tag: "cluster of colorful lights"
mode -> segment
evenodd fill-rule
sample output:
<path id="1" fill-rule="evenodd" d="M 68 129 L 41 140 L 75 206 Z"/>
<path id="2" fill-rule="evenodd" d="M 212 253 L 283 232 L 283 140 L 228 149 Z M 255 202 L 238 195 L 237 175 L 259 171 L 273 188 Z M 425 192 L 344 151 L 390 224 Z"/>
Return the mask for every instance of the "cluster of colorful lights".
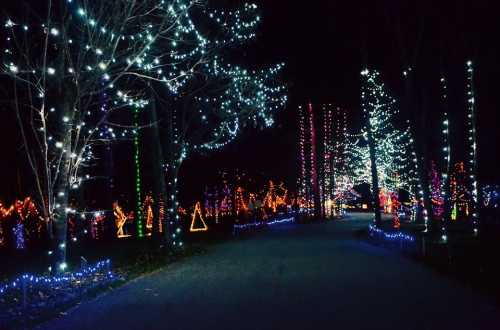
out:
<path id="1" fill-rule="evenodd" d="M 250 219 L 262 219 L 263 222 L 268 221 L 281 212 L 288 212 L 296 201 L 291 198 L 283 183 L 275 185 L 273 181 L 269 181 L 264 190 L 259 192 L 249 192 L 240 185 L 246 185 L 242 182 L 237 182 L 234 184 L 241 184 L 232 189 L 232 185 L 225 179 L 221 189 L 206 189 L 203 203 L 199 202 L 195 205 L 191 220 L 191 231 L 207 231 L 205 219 L 213 219 L 215 224 L 220 224 L 225 216 L 238 222 L 253 221 Z M 199 223 L 202 230 L 198 230 L 194 223 Z"/>
<path id="2" fill-rule="evenodd" d="M 442 193 L 443 189 L 442 175 L 439 174 L 436 167 L 436 165 L 433 161 L 431 164 L 430 180 L 431 184 L 431 194 L 433 214 L 433 219 L 442 219 L 444 212 L 444 198 Z"/>
<path id="3" fill-rule="evenodd" d="M 37 208 L 31 197 L 27 197 L 23 200 L 17 200 L 9 207 L 5 208 L 2 202 L 0 202 L 0 245 L 3 244 L 5 235 L 10 234 L 3 231 L 3 221 L 14 220 L 17 222 L 12 229 L 12 233 L 15 238 L 16 246 L 17 249 L 24 249 L 26 246 L 26 224 L 29 224 L 33 231 L 37 234 L 39 234 L 43 223 L 43 219 L 39 215 Z"/>
<path id="4" fill-rule="evenodd" d="M 263 207 L 269 210 L 273 213 L 276 213 L 279 207 L 283 207 L 286 209 L 287 205 L 288 191 L 284 186 L 283 182 L 276 188 L 273 181 L 269 181 L 267 191 L 263 200 Z"/>
<path id="5" fill-rule="evenodd" d="M 450 177 L 450 202 L 452 206 L 450 219 L 453 221 L 457 220 L 463 217 L 467 218 L 470 214 L 470 202 L 471 198 L 469 190 L 467 188 L 467 174 L 465 168 L 464 162 L 460 162 L 455 164 L 454 169 Z"/>
<path id="6" fill-rule="evenodd" d="M 394 121 L 392 117 L 398 112 L 391 110 L 396 101 L 384 92 L 383 84 L 377 81 L 379 73 L 367 70 L 363 71 L 361 75 L 366 78 L 362 96 L 363 106 L 367 115 L 368 123 L 361 135 L 367 142 L 368 146 L 364 145 L 364 150 L 360 151 L 360 144 L 361 138 L 354 143 L 355 148 L 351 148 L 350 166 L 354 166 L 355 179 L 364 177 L 366 182 L 370 182 L 370 172 L 375 169 L 378 188 L 394 192 L 404 189 L 412 193 L 414 199 L 423 211 L 426 228 L 429 228 L 428 222 L 431 218 L 435 228 L 440 231 L 441 237 L 446 238 L 446 224 L 449 210 L 451 220 L 455 220 L 462 213 L 471 218 L 474 233 L 478 234 L 478 213 L 479 207 L 477 173 L 477 146 L 474 91 L 473 82 L 473 69 L 472 62 L 468 61 L 467 66 L 468 141 L 470 146 L 469 159 L 466 166 L 458 164 L 455 168 L 454 173 L 450 173 L 451 153 L 449 123 L 447 111 L 447 83 L 445 77 L 441 78 L 442 101 L 445 110 L 442 124 L 443 142 L 443 163 L 439 172 L 435 163 L 431 164 L 429 176 L 429 197 L 431 214 L 428 214 L 424 199 L 424 185 L 419 177 L 420 169 L 415 150 L 414 140 L 408 130 L 400 131 L 393 126 Z M 370 150 L 370 140 L 373 141 L 373 151 Z M 360 163 L 367 164 L 364 168 Z M 374 184 L 374 179 L 372 174 L 372 184 Z M 407 77 L 408 71 L 403 74 Z"/>
<path id="7" fill-rule="evenodd" d="M 315 115 L 314 106 L 309 102 L 306 110 L 299 105 L 299 125 L 300 129 L 299 140 L 299 158 L 300 176 L 298 180 L 298 187 L 300 203 L 304 211 L 310 215 L 315 214 L 321 217 L 332 217 L 339 213 L 339 204 L 341 205 L 351 187 L 346 179 L 345 163 L 346 111 L 331 104 L 323 105 L 321 116 Z M 321 131 L 316 122 L 321 120 Z"/>
<path id="8" fill-rule="evenodd" d="M 16 200 L 10 207 L 6 208 L 4 207 L 2 202 L 0 202 L 0 220 L 1 220 L 15 214 L 19 217 L 22 221 L 29 217 L 35 216 L 36 217 L 39 213 L 31 197 L 27 197 L 23 200 Z"/>

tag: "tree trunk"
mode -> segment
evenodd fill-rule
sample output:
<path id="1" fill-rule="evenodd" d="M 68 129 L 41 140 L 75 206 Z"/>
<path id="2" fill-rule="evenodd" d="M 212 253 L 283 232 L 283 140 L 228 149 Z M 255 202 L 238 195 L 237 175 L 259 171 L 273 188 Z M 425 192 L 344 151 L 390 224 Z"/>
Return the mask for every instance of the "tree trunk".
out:
<path id="1" fill-rule="evenodd" d="M 165 201 L 166 210 L 164 218 L 164 235 L 165 243 L 172 248 L 176 248 L 183 244 L 180 241 L 180 237 L 182 230 L 180 226 L 180 218 L 178 212 L 178 195 L 177 191 L 178 185 L 178 175 L 181 164 L 178 147 L 179 145 L 178 137 L 174 129 L 176 128 L 174 110 L 173 108 L 172 110 L 167 112 L 166 119 L 167 124 L 166 137 L 166 144 L 165 157 L 164 161 L 167 181 Z"/>
<path id="2" fill-rule="evenodd" d="M 167 178 L 168 183 L 167 192 L 167 204 L 168 212 L 166 212 L 166 219 L 168 223 L 167 227 L 164 230 L 164 234 L 165 240 L 168 244 L 174 248 L 182 246 L 180 236 L 182 232 L 181 225 L 181 221 L 180 217 L 178 213 L 178 205 L 179 207 L 178 198 L 178 172 L 180 163 L 173 160 L 168 167 L 167 172 Z"/>
<path id="3" fill-rule="evenodd" d="M 426 162 L 425 157 L 421 157 L 417 158 L 420 159 L 422 166 L 419 166 L 420 172 L 420 181 L 422 182 L 422 186 L 424 201 L 424 222 L 426 225 L 426 229 L 434 232 L 437 228 L 437 224 L 433 216 L 432 200 L 430 194 L 429 182 L 428 177 L 429 169 L 428 162 Z"/>
<path id="4" fill-rule="evenodd" d="M 167 229 L 167 225 L 164 220 L 165 218 L 165 199 L 167 195 L 167 190 L 165 182 L 165 173 L 163 170 L 163 161 L 164 163 L 162 146 L 160 136 L 160 130 L 157 113 L 156 104 L 154 102 L 150 112 L 151 118 L 151 123 L 153 124 L 152 133 L 152 144 L 153 148 L 152 152 L 153 160 L 153 194 L 154 203 L 153 214 L 154 212 L 152 237 L 155 242 L 160 243 L 162 236 L 160 233 L 160 226 L 164 233 Z"/>
<path id="5" fill-rule="evenodd" d="M 67 249 L 67 231 L 70 184 L 71 157 L 72 151 L 72 125 L 74 118 L 74 107 L 76 95 L 73 86 L 70 82 L 65 81 L 64 76 L 58 75 L 58 86 L 57 93 L 60 100 L 62 100 L 63 116 L 70 119 L 65 123 L 60 123 L 59 129 L 60 129 L 64 138 L 62 145 L 62 158 L 57 179 L 54 183 L 54 190 L 51 189 L 50 184 L 47 188 L 48 198 L 54 200 L 52 215 L 52 223 L 54 235 L 53 244 L 54 251 L 53 255 L 52 272 L 57 273 L 61 273 L 65 271 L 67 267 L 66 261 Z M 65 72 L 65 61 L 64 54 L 61 53 L 58 58 L 58 66 L 59 72 Z M 69 88 L 66 83 L 69 83 Z"/>
<path id="6" fill-rule="evenodd" d="M 114 165 L 113 150 L 111 144 L 111 142 L 107 142 L 104 146 L 104 150 L 105 156 L 104 155 L 105 163 L 106 178 L 105 197 L 105 202 L 106 208 L 111 207 L 114 201 L 113 199 L 114 185 Z M 80 206 L 82 205 L 84 204 L 80 204 Z"/>
<path id="7" fill-rule="evenodd" d="M 382 223 L 380 208 L 379 189 L 378 173 L 376 161 L 376 156 L 375 143 L 371 131 L 371 127 L 368 127 L 368 141 L 370 157 L 371 168 L 372 184 L 372 198 L 373 208 L 375 219 L 375 226 L 380 227 Z"/>
<path id="8" fill-rule="evenodd" d="M 54 234 L 53 241 L 53 253 L 52 272 L 57 273 L 63 272 L 66 268 L 67 240 L 67 213 L 70 187 L 69 186 L 69 176 L 71 157 L 69 152 L 65 152 L 63 158 L 64 156 L 63 164 L 60 171 L 60 176 L 53 192 L 54 196 L 54 210 L 52 216 L 52 225 Z M 65 145 L 69 150 L 70 141 L 68 136 Z"/>

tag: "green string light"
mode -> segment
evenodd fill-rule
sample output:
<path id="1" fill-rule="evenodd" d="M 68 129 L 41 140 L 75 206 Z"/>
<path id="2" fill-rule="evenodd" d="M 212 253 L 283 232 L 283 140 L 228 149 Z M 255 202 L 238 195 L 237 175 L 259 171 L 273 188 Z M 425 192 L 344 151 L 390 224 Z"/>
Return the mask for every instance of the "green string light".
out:
<path id="1" fill-rule="evenodd" d="M 138 122 L 139 108 L 134 106 L 134 123 L 135 127 L 134 136 L 134 151 L 135 173 L 135 182 L 136 204 L 136 218 L 137 234 L 140 238 L 144 237 L 143 227 L 144 223 L 142 208 L 141 179 L 140 156 L 139 139 Z"/>

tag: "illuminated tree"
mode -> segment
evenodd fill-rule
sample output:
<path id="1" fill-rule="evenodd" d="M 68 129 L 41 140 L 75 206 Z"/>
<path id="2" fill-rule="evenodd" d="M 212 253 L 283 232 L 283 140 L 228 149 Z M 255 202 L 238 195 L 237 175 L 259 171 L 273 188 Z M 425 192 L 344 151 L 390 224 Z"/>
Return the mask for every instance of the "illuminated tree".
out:
<path id="1" fill-rule="evenodd" d="M 164 55 L 174 51 L 176 38 L 180 31 L 189 31 L 191 27 L 186 18 L 187 13 L 198 1 L 179 0 L 163 1 L 150 0 L 140 1 L 117 0 L 99 1 L 85 1 L 47 0 L 40 10 L 31 10 L 25 19 L 11 17 L 6 20 L 5 27 L 7 35 L 2 70 L 13 82 L 11 94 L 29 164 L 33 173 L 37 194 L 37 200 L 54 242 L 56 271 L 65 270 L 67 218 L 69 213 L 77 213 L 83 217 L 87 215 L 69 207 L 68 200 L 71 189 L 77 189 L 85 180 L 90 178 L 89 166 L 94 164 L 92 149 L 94 145 L 131 133 L 130 129 L 119 130 L 115 127 L 124 108 L 138 110 L 147 107 L 147 90 L 144 81 L 153 81 L 165 84 L 174 91 L 182 86 L 188 78 L 186 67 L 192 70 L 199 62 L 188 62 L 182 68 L 175 66 L 180 60 L 173 61 Z"/>
<path id="2" fill-rule="evenodd" d="M 376 225 L 380 225 L 381 219 L 379 204 L 379 191 L 381 187 L 391 192 L 396 192 L 402 188 L 408 189 L 412 180 L 410 172 L 407 168 L 409 160 L 411 137 L 408 130 L 402 131 L 394 126 L 395 116 L 397 112 L 394 108 L 395 100 L 389 95 L 380 79 L 380 75 L 377 71 L 363 70 L 362 74 L 363 80 L 361 96 L 362 102 L 362 108 L 366 118 L 366 125 L 363 129 L 360 137 L 354 144 L 354 148 L 350 151 L 351 165 L 355 167 L 354 172 L 358 179 L 371 183 Z"/>
<path id="3" fill-rule="evenodd" d="M 323 217 L 331 217 L 333 214 L 333 198 L 334 176 L 334 145 L 333 116 L 333 112 L 330 105 L 324 105 L 322 110 L 323 131 L 322 129 L 321 157 L 320 180 L 320 197 Z"/>
<path id="4" fill-rule="evenodd" d="M 345 169 L 346 113 L 344 109 L 327 104 L 323 105 L 320 114 L 316 114 L 313 106 L 309 104 L 306 112 L 303 107 L 299 106 L 299 160 L 300 174 L 298 181 L 299 197 L 302 201 L 302 205 L 308 212 L 314 209 L 317 218 L 332 217 L 335 213 L 335 197 L 346 196 L 339 191 L 345 188 L 345 182 L 344 177 Z M 337 200 L 341 203 L 341 197 Z M 318 126 L 316 121 L 320 122 Z"/>
<path id="5" fill-rule="evenodd" d="M 305 110 L 299 105 L 300 139 L 299 143 L 300 153 L 300 157 L 299 161 L 301 169 L 301 175 L 299 179 L 299 197 L 303 200 L 308 215 L 313 215 L 317 218 L 321 218 L 324 209 L 323 204 L 324 181 L 325 177 L 319 178 L 323 171 L 323 165 L 331 160 L 329 155 L 326 159 L 321 160 L 318 156 L 318 149 L 324 149 L 324 154 L 329 152 L 325 149 L 329 146 L 329 142 L 325 141 L 321 147 L 318 137 L 321 130 L 317 128 L 316 121 L 316 113 L 312 104 L 310 102 Z M 331 127 L 326 127 L 326 130 L 329 131 Z"/>
<path id="6" fill-rule="evenodd" d="M 166 178 L 165 204 L 167 209 L 165 220 L 167 226 L 166 237 L 174 246 L 181 246 L 177 196 L 179 170 L 186 158 L 195 153 L 206 153 L 223 147 L 235 139 L 246 125 L 272 127 L 274 114 L 283 107 L 287 99 L 284 86 L 276 79 L 283 66 L 281 63 L 266 69 L 252 70 L 230 63 L 227 59 L 242 43 L 255 38 L 255 30 L 260 20 L 256 6 L 246 4 L 236 11 L 223 11 L 194 7 L 187 13 L 192 17 L 189 31 L 179 31 L 178 39 L 174 40 L 177 50 L 170 53 L 172 60 L 180 60 L 184 64 L 178 65 L 188 77 L 183 86 L 169 85 L 170 91 L 179 94 L 174 98 L 160 94 L 161 90 L 154 88 L 158 95 L 158 108 L 163 110 L 159 116 L 164 120 L 166 133 L 161 140 Z M 191 63 L 198 63 L 193 70 Z"/>
<path id="7" fill-rule="evenodd" d="M 310 111 L 306 111 L 303 106 L 299 106 L 299 160 L 300 173 L 297 184 L 298 186 L 298 196 L 302 203 L 302 206 L 306 211 L 310 215 L 314 201 L 311 181 L 312 179 L 312 164 L 313 156 L 311 155 L 312 151 L 311 138 L 311 130 L 309 117 L 312 113 Z M 313 107 L 309 107 L 310 110 Z"/>

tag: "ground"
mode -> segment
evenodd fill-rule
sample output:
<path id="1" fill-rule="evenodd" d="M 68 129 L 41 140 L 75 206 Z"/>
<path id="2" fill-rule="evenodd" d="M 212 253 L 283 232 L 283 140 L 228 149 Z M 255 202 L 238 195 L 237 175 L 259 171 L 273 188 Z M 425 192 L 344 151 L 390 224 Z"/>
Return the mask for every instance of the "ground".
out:
<path id="1" fill-rule="evenodd" d="M 288 329 L 463 329 L 495 329 L 500 323 L 500 308 L 487 298 L 460 284 L 438 274 L 423 265 L 388 250 L 371 245 L 353 235 L 356 230 L 367 225 L 368 218 L 356 215 L 342 221 L 308 225 L 283 225 L 211 247 L 208 253 L 185 260 L 155 273 L 138 279 L 95 300 L 83 303 L 60 318 L 45 325 L 41 329 L 173 329 Z"/>

